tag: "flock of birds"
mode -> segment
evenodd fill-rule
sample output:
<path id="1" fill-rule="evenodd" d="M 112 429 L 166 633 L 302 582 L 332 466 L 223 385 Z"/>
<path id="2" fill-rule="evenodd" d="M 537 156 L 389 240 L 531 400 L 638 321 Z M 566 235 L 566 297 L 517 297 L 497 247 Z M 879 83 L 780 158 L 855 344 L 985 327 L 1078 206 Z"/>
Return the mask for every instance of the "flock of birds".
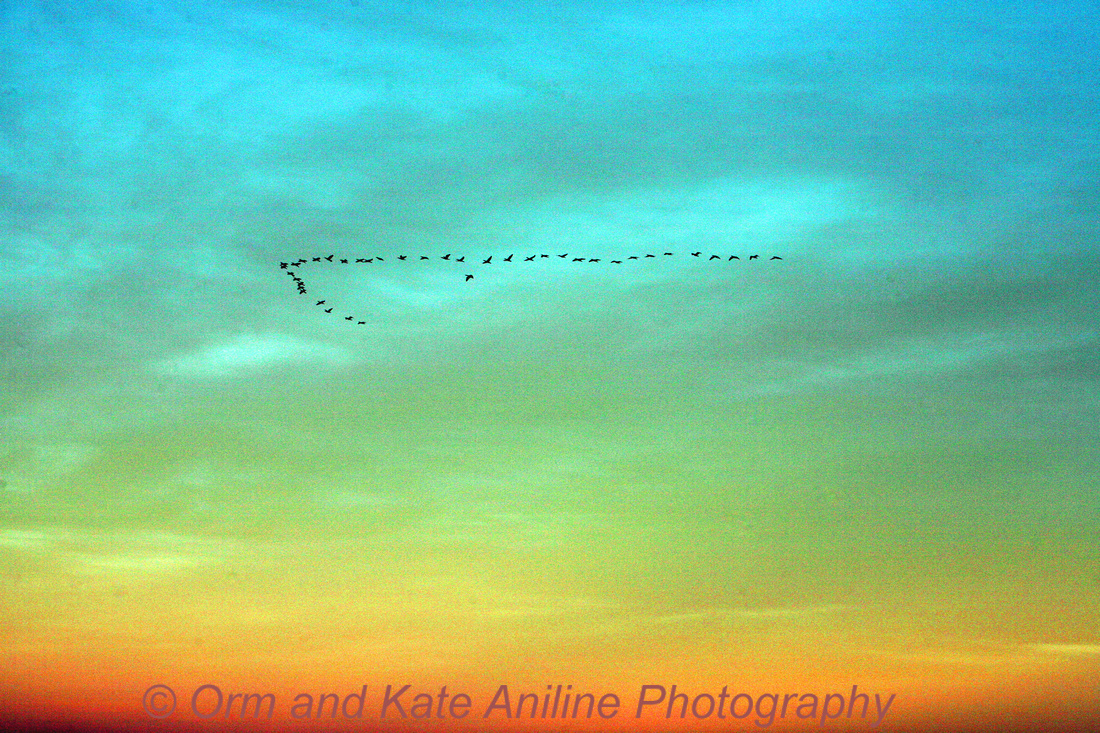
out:
<path id="1" fill-rule="evenodd" d="M 375 256 L 367 258 L 342 258 L 332 254 L 325 256 L 317 256 L 279 263 L 280 269 L 286 272 L 295 283 L 299 294 L 306 295 L 308 291 L 305 281 L 299 276 L 302 266 L 313 263 L 350 264 L 369 264 L 387 261 L 383 256 Z M 604 263 L 622 265 L 635 260 L 675 256 L 674 252 L 662 252 L 631 255 L 621 259 L 612 259 L 572 256 L 568 253 L 554 255 L 541 253 L 523 257 L 522 262 L 533 262 L 540 259 L 549 259 L 555 257 L 574 263 Z M 701 250 L 689 253 L 692 257 L 709 261 L 731 262 L 742 258 L 737 255 L 704 254 Z M 476 264 L 476 258 L 467 263 L 465 255 L 454 257 L 449 253 L 434 259 L 460 264 Z M 395 261 L 406 262 L 432 261 L 432 257 L 425 255 L 414 256 L 398 255 Z M 514 253 L 504 257 L 498 257 L 495 263 L 513 263 Z M 494 255 L 490 255 L 481 261 L 481 266 L 494 265 Z M 354 315 L 344 316 L 345 321 L 355 321 L 359 325 L 365 325 L 366 321 L 356 319 Z M 760 260 L 760 254 L 747 255 L 747 261 Z M 465 282 L 473 281 L 474 275 L 467 272 L 465 276 Z M 327 300 L 323 299 L 316 302 L 317 307 L 328 305 Z M 323 309 L 325 313 L 331 314 L 335 308 L 331 306 Z M 769 261 L 782 260 L 780 256 L 769 256 Z"/>

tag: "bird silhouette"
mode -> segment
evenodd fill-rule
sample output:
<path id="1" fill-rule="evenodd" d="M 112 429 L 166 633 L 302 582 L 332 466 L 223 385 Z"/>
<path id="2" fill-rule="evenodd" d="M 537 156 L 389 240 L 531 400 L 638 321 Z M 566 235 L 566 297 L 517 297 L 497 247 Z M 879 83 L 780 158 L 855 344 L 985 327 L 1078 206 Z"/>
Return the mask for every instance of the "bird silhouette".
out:
<path id="1" fill-rule="evenodd" d="M 322 261 L 333 262 L 338 260 L 341 264 L 356 263 L 371 263 L 377 260 L 382 263 L 385 258 L 378 256 L 367 258 L 338 258 L 333 254 L 326 256 L 319 256 L 278 263 L 295 282 L 298 293 L 304 295 L 308 293 L 306 282 L 296 274 L 300 266 L 311 261 L 316 263 Z M 572 262 L 581 262 L 621 264 L 628 260 L 638 260 L 642 258 L 654 258 L 660 254 L 664 256 L 674 256 L 673 252 L 647 253 L 641 255 L 631 255 L 624 259 L 605 260 L 597 258 L 573 257 Z M 538 253 L 527 256 L 520 254 L 524 262 L 532 262 L 539 258 L 549 258 L 554 254 Z M 454 258 L 451 252 L 438 257 L 440 259 L 457 262 L 465 262 L 465 256 Z M 497 262 L 514 262 L 515 253 L 509 253 L 506 257 L 499 258 Z M 722 260 L 724 255 L 710 254 L 707 261 Z M 399 260 L 404 261 L 410 258 L 417 259 L 416 255 L 410 256 L 404 254 L 395 256 Z M 494 255 L 490 255 L 481 261 L 483 265 L 492 264 Z M 747 260 L 757 260 L 766 256 L 757 254 L 747 255 Z M 328 304 L 326 299 L 315 301 L 315 305 L 319 307 Z M 729 255 L 727 261 L 742 260 L 739 255 Z M 562 259 L 569 259 L 569 253 L 558 253 L 556 256 Z M 773 254 L 768 260 L 781 261 L 783 257 Z M 474 279 L 474 274 L 465 274 L 465 283 Z M 689 252 L 694 257 L 702 257 L 703 251 Z M 419 260 L 427 261 L 433 258 L 426 255 L 419 255 Z M 325 313 L 333 313 L 333 307 L 323 309 Z M 354 321 L 356 316 L 346 316 L 345 320 Z M 358 325 L 365 325 L 367 321 L 358 321 Z"/>
<path id="2" fill-rule="evenodd" d="M 348 316 L 344 318 L 346 319 L 345 320 L 349 321 L 353 320 L 354 317 L 352 316 Z"/>
<path id="3" fill-rule="evenodd" d="M 358 324 L 356 325 L 364 325 L 365 323 L 365 321 L 358 321 Z"/>

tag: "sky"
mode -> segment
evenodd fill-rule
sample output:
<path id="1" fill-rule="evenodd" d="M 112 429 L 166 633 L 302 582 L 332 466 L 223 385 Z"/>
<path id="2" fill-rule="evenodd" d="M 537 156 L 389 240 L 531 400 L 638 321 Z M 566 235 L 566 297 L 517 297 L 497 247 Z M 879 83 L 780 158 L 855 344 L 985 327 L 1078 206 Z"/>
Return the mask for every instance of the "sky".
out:
<path id="1" fill-rule="evenodd" d="M 1100 710 L 1100 514 L 1099 143 L 1100 13 L 1092 2 L 455 2 L 82 2 L 9 0 L 0 4 L 0 715 L 7 729 L 246 730 L 1079 730 Z M 519 694 L 543 695 L 557 689 L 620 699 L 616 715 L 572 718 L 515 712 Z M 293 713 L 298 695 L 364 697 L 362 716 Z M 221 695 L 272 695 L 271 716 L 216 704 Z M 467 716 L 450 715 L 441 687 L 470 699 Z M 431 721 L 410 711 L 417 693 L 433 698 Z M 685 693 L 684 710 L 649 701 Z"/>

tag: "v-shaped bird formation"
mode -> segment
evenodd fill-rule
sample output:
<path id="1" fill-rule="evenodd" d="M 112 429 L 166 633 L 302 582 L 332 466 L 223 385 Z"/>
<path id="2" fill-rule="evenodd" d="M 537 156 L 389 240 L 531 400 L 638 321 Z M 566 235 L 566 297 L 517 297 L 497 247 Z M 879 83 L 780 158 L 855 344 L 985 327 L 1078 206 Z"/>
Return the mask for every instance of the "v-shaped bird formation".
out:
<path id="1" fill-rule="evenodd" d="M 467 256 L 450 253 L 439 256 L 401 254 L 396 256 L 340 257 L 334 254 L 305 257 L 279 263 L 279 267 L 294 281 L 299 295 L 307 295 L 308 287 L 302 275 L 306 267 L 394 264 L 409 267 L 423 262 L 442 261 L 456 265 L 463 265 L 464 282 L 468 283 L 476 278 L 472 270 L 489 266 L 521 266 L 525 263 L 534 263 L 544 259 L 555 261 L 560 260 L 570 264 L 596 264 L 628 268 L 633 262 L 679 256 L 674 252 L 662 251 L 651 253 L 639 253 L 613 259 L 601 257 L 576 256 L 571 253 L 539 253 L 520 256 L 523 260 L 512 260 L 516 253 L 511 253 L 506 256 L 490 255 L 484 258 L 472 257 L 467 261 Z M 689 252 L 689 257 L 717 264 L 741 262 L 743 258 L 736 254 L 705 253 L 701 251 Z M 315 307 L 319 307 L 327 314 L 334 314 L 334 306 L 325 307 L 328 303 L 327 298 L 316 301 Z M 336 314 L 357 325 L 366 325 L 366 321 L 351 314 Z M 761 254 L 749 254 L 743 260 L 749 262 L 761 260 Z M 783 261 L 782 256 L 765 256 L 767 261 Z"/>

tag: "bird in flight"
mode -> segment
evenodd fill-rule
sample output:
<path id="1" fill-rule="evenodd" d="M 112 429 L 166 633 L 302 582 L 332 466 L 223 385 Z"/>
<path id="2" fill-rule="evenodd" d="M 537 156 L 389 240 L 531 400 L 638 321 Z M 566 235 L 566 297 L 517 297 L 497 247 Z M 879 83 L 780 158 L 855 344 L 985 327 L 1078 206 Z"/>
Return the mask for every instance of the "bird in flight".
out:
<path id="1" fill-rule="evenodd" d="M 280 267 L 295 281 L 297 290 L 300 295 L 306 295 L 308 291 L 304 280 L 298 276 L 300 266 L 311 261 L 315 262 L 326 261 L 331 263 L 335 261 L 344 264 L 353 263 L 370 263 L 376 261 L 383 262 L 384 258 L 380 256 L 368 258 L 338 258 L 333 254 L 325 256 L 305 258 L 279 263 Z M 674 256 L 673 252 L 645 253 L 641 255 L 631 255 L 623 259 L 610 259 L 573 257 L 572 262 L 608 263 L 620 265 L 628 260 L 632 261 L 644 258 L 654 258 L 659 255 Z M 773 261 L 781 261 L 785 258 L 778 255 L 751 254 L 745 257 L 749 260 L 758 260 L 765 257 Z M 551 258 L 554 254 L 538 253 L 527 256 L 521 254 L 524 262 L 531 262 L 541 258 Z M 401 255 L 393 256 L 399 260 L 404 261 L 410 258 L 425 261 L 433 259 L 426 255 Z M 451 252 L 437 258 L 455 262 L 465 262 L 465 256 L 453 257 Z M 515 252 L 498 259 L 498 262 L 514 262 Z M 343 319 L 361 325 L 366 325 L 366 321 L 356 321 L 356 316 L 350 315 Z M 724 255 L 712 254 L 706 258 L 710 261 L 723 259 Z M 491 264 L 495 255 L 490 255 L 481 261 L 483 265 Z M 569 260 L 571 253 L 556 253 L 557 258 Z M 327 300 L 322 299 L 314 302 L 316 307 L 327 305 Z M 464 279 L 467 283 L 475 278 L 474 274 L 465 274 Z M 728 261 L 741 260 L 739 255 L 728 255 Z M 704 254 L 701 250 L 689 254 L 698 258 Z M 323 309 L 325 313 L 332 313 L 334 309 L 330 307 Z"/>

